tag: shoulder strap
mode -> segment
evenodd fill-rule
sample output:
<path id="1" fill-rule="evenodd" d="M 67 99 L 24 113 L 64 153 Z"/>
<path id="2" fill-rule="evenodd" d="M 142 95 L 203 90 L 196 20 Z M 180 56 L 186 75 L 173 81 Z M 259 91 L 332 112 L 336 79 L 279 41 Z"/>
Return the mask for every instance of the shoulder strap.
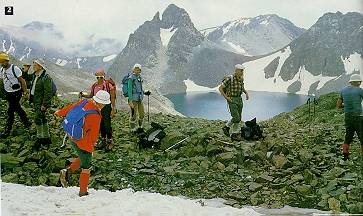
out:
<path id="1" fill-rule="evenodd" d="M 15 66 L 13 63 L 11 67 L 12 68 L 12 72 L 15 78 L 17 78 L 16 74 L 15 73 L 15 68 L 14 70 Z"/>

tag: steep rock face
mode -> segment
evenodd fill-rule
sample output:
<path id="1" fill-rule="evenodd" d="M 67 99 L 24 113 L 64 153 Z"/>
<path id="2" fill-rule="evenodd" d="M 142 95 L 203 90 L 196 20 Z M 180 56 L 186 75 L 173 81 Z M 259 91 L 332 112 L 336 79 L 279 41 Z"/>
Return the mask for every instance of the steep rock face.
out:
<path id="1" fill-rule="evenodd" d="M 267 56 L 246 63 L 247 68 L 253 73 L 246 73 L 246 80 L 251 90 L 257 90 L 279 92 L 287 92 L 303 94 L 323 94 L 336 91 L 347 85 L 349 79 L 352 74 L 359 74 L 363 75 L 363 61 L 362 57 L 363 49 L 363 15 L 358 13 L 351 13 L 343 14 L 339 12 L 335 13 L 328 13 L 324 15 L 309 29 L 302 35 L 287 46 L 279 51 Z"/>
<path id="2" fill-rule="evenodd" d="M 162 93 L 179 92 L 186 88 L 182 82 L 186 75 L 186 65 L 189 61 L 194 47 L 198 46 L 201 42 L 203 37 L 194 26 L 185 10 L 172 4 L 166 8 L 162 15 L 162 20 L 158 12 L 151 21 L 147 21 L 134 32 L 130 36 L 127 45 L 117 57 L 111 66 L 110 71 L 119 82 L 125 73 L 131 70 L 132 66 L 136 63 L 140 63 L 144 66 L 143 71 L 144 76 L 148 82 L 157 87 Z"/>
<path id="3" fill-rule="evenodd" d="M 351 13 L 343 14 L 339 12 L 335 13 L 328 13 L 323 16 L 307 31 L 300 37 L 294 41 L 290 45 L 292 53 L 286 60 L 284 65 L 282 66 L 280 74 L 285 81 L 293 78 L 298 72 L 301 67 L 304 66 L 306 70 L 310 72 L 315 76 L 320 75 L 333 77 L 341 75 L 346 72 L 342 59 L 348 58 L 351 54 L 358 53 L 362 58 L 363 48 L 363 15 L 358 13 Z"/>
<path id="4" fill-rule="evenodd" d="M 305 30 L 296 26 L 291 22 L 274 14 L 270 14 L 268 15 L 262 15 L 252 18 L 242 18 L 232 21 L 226 23 L 222 26 L 211 32 L 207 35 L 207 39 L 217 43 L 229 50 L 240 54 L 253 56 L 267 54 L 282 48 L 301 35 Z"/>

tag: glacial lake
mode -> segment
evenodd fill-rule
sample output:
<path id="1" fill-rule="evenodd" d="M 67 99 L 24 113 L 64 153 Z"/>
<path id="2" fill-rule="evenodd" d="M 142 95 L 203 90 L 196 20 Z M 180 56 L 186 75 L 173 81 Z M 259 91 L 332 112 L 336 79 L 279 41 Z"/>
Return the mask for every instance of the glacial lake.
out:
<path id="1" fill-rule="evenodd" d="M 174 94 L 164 95 L 172 101 L 177 111 L 188 117 L 192 117 L 203 118 L 211 120 L 227 120 L 231 118 L 226 101 L 218 92 L 189 92 L 187 93 Z M 307 102 L 309 96 L 284 93 L 263 92 L 255 91 L 249 91 L 250 100 L 246 100 L 243 94 L 243 99 L 244 105 L 242 113 L 243 117 L 242 116 L 243 121 L 249 120 L 255 117 L 260 121 L 269 119 L 283 112 L 288 112 L 301 105 Z"/>

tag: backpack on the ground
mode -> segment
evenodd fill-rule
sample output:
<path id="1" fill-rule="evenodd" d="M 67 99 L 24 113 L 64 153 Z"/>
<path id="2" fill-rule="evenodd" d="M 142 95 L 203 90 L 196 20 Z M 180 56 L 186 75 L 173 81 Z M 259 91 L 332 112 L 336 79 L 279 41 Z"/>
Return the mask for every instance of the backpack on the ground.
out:
<path id="1" fill-rule="evenodd" d="M 164 127 L 157 123 L 153 122 L 151 122 L 151 128 L 146 131 L 146 132 L 139 135 L 139 138 L 138 145 L 140 149 L 145 148 L 152 148 L 159 149 L 161 141 L 166 135 L 166 134 L 164 131 L 165 127 Z"/>
<path id="2" fill-rule="evenodd" d="M 64 120 L 62 123 L 63 128 L 68 136 L 75 140 L 79 140 L 83 138 L 84 134 L 83 127 L 85 119 L 86 114 L 98 113 L 98 111 L 96 110 L 85 110 L 84 107 L 88 101 L 89 100 L 85 99 L 80 104 L 76 106 L 71 110 L 69 111 Z"/>
<path id="3" fill-rule="evenodd" d="M 128 73 L 123 77 L 122 82 L 123 86 L 122 87 L 123 96 L 126 97 L 128 97 L 128 81 L 132 74 L 130 73 Z"/>
<path id="4" fill-rule="evenodd" d="M 249 121 L 246 121 L 244 126 L 241 129 L 241 134 L 244 139 L 249 140 L 258 140 L 265 137 L 263 134 L 263 129 L 257 124 L 256 119 L 256 118 L 253 119 Z"/>
<path id="5" fill-rule="evenodd" d="M 42 78 L 42 79 L 44 83 L 44 79 L 49 79 L 51 80 L 52 90 L 52 96 L 56 96 L 57 94 L 57 87 L 55 83 L 51 77 L 50 78 L 49 74 L 45 74 Z"/>

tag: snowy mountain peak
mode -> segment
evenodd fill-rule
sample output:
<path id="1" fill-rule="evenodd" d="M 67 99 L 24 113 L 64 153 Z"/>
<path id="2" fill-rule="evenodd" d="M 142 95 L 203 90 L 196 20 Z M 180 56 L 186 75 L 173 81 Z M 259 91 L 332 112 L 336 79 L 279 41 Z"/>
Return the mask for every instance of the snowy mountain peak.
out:
<path id="1" fill-rule="evenodd" d="M 187 12 L 182 8 L 180 8 L 173 4 L 170 4 L 165 10 L 162 15 L 162 20 L 163 24 L 162 28 L 169 29 L 167 28 L 173 27 L 173 26 L 177 28 L 181 26 L 193 26 L 193 24 Z"/>
<path id="2" fill-rule="evenodd" d="M 265 15 L 261 15 L 253 18 L 240 18 L 236 20 L 228 22 L 208 34 L 207 39 L 217 43 L 226 49 L 226 50 L 245 55 L 261 55 L 273 52 L 287 45 L 294 39 L 301 35 L 305 30 L 296 26 L 288 20 L 280 17 L 275 14 L 269 14 Z"/>

